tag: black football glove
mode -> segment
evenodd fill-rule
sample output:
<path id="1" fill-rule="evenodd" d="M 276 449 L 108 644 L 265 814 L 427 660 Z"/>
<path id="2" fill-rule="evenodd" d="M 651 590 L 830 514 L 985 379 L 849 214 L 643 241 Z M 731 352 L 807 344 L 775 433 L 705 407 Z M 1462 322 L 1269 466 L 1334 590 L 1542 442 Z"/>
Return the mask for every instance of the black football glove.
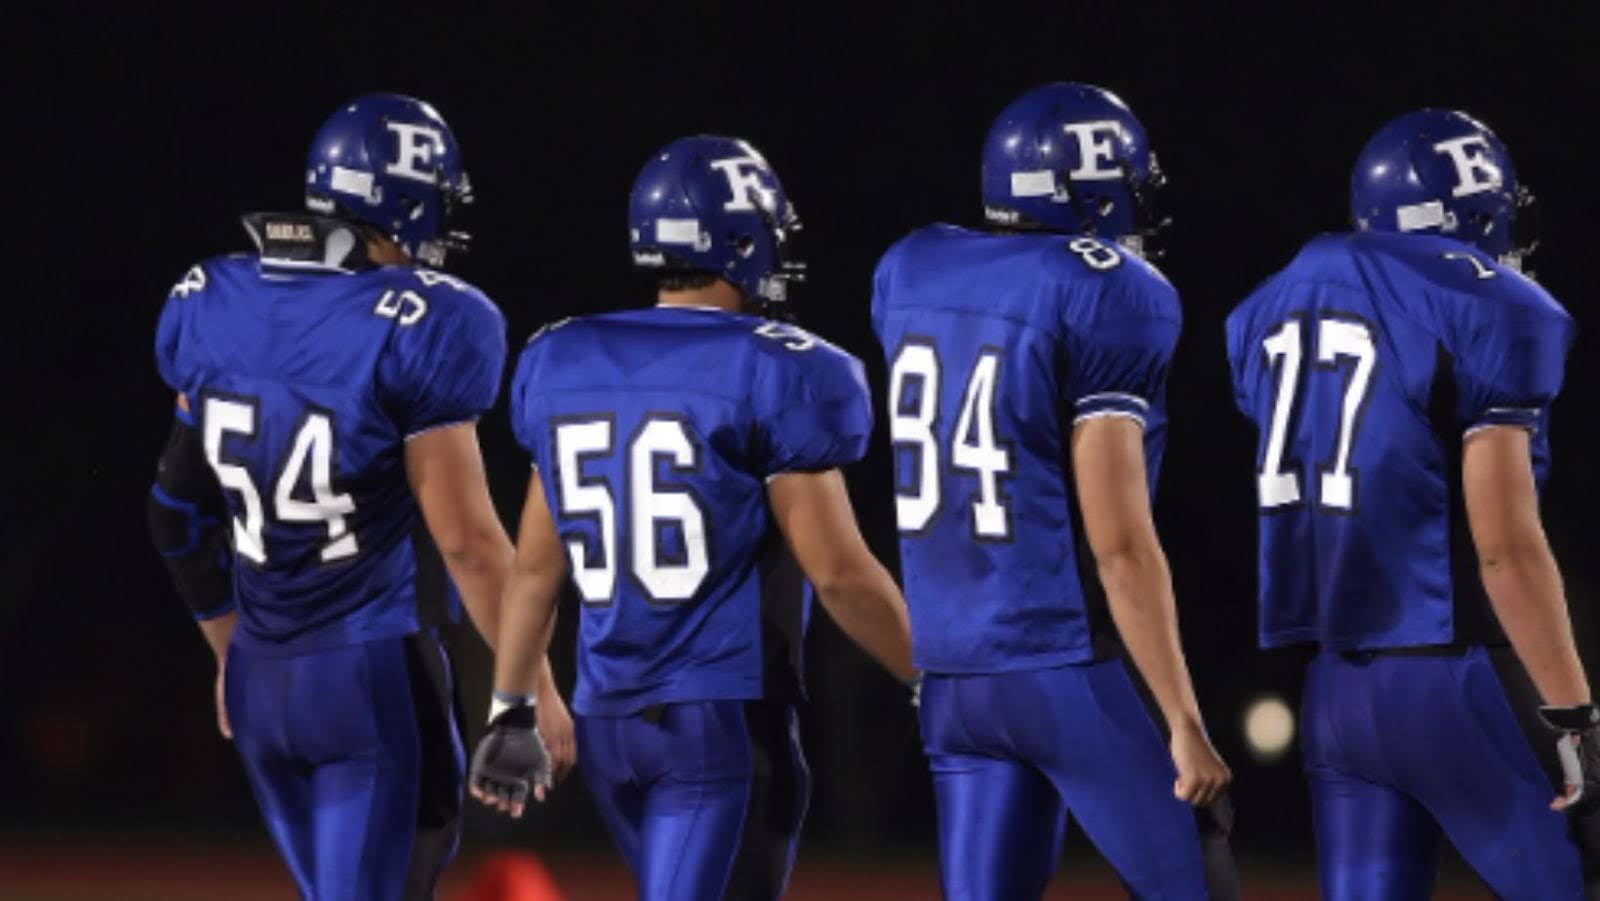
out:
<path id="1" fill-rule="evenodd" d="M 1557 741 L 1557 752 L 1563 775 L 1564 795 L 1567 811 L 1583 811 L 1600 806 L 1600 710 L 1593 703 L 1566 707 L 1541 707 L 1540 713 L 1546 724 L 1559 733 Z"/>
<path id="2" fill-rule="evenodd" d="M 537 787 L 550 788 L 553 783 L 550 756 L 536 727 L 535 708 L 531 705 L 521 705 L 502 711 L 491 720 L 489 730 L 478 743 L 471 762 L 468 783 L 473 795 L 484 803 L 519 817 L 531 794 Z"/>

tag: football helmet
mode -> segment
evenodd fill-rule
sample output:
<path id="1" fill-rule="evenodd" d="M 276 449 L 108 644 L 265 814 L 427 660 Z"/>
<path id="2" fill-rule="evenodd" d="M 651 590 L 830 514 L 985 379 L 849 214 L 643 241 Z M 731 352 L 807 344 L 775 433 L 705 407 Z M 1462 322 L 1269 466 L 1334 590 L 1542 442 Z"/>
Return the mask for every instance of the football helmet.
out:
<path id="1" fill-rule="evenodd" d="M 1122 100 L 1103 88 L 1080 83 L 1057 82 L 1034 88 L 1013 101 L 998 116 L 985 139 L 982 155 L 982 191 L 985 218 L 990 224 L 1012 228 L 1094 234 L 1123 243 L 1138 252 L 1148 252 L 1170 220 L 1158 210 L 1157 195 L 1166 181 L 1142 125 Z"/>
<path id="2" fill-rule="evenodd" d="M 462 207 L 472 201 L 471 183 L 463 166 L 460 149 L 452 131 L 429 103 L 399 94 L 369 94 L 346 103 L 323 123 L 313 139 L 307 157 L 305 202 L 308 209 L 365 223 L 403 247 L 413 259 L 431 266 L 443 266 L 447 251 L 465 251 L 469 237 L 450 226 Z"/>
<path id="3" fill-rule="evenodd" d="M 1462 112 L 1442 109 L 1425 109 L 1400 116 L 1385 125 L 1366 143 L 1354 167 L 1351 183 L 1351 215 L 1356 229 L 1443 234 L 1468 243 L 1517 268 L 1538 243 L 1533 194 L 1519 182 L 1506 146 L 1485 124 Z"/>
<path id="4" fill-rule="evenodd" d="M 793 242 L 801 223 L 777 176 L 763 156 L 746 141 L 729 137 L 700 135 L 676 140 L 653 155 L 637 176 L 630 195 L 628 210 L 629 240 L 634 266 L 659 271 L 701 271 L 717 275 L 738 287 L 756 304 L 783 304 L 788 298 L 788 284 L 803 277 L 804 264 L 792 259 Z"/>

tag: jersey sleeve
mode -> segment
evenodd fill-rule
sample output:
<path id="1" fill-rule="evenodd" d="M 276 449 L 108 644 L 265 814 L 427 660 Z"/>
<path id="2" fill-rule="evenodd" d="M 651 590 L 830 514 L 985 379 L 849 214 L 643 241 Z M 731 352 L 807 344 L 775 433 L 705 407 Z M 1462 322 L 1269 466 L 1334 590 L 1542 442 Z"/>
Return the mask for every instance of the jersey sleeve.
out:
<path id="1" fill-rule="evenodd" d="M 533 407 L 534 388 L 538 385 L 538 372 L 541 367 L 545 346 L 542 342 L 546 330 L 541 330 L 531 337 L 520 354 L 511 385 L 509 403 L 509 414 L 513 434 L 518 443 L 532 455 L 537 464 L 542 449 L 543 431 L 536 427 L 537 414 Z"/>
<path id="2" fill-rule="evenodd" d="M 874 270 L 870 311 L 871 324 L 876 334 L 882 335 L 883 322 L 893 274 L 894 258 L 898 252 L 898 243 L 881 258 Z"/>
<path id="3" fill-rule="evenodd" d="M 1069 314 L 1065 327 L 1065 350 L 1068 374 L 1065 400 L 1071 404 L 1074 423 L 1107 416 L 1125 417 L 1144 424 L 1147 412 L 1162 394 L 1181 325 L 1175 297 L 1164 297 L 1154 291 L 1134 294 L 1122 292 L 1104 299 L 1079 315 Z"/>
<path id="4" fill-rule="evenodd" d="M 1465 433 L 1492 426 L 1511 426 L 1537 431 L 1545 420 L 1550 405 L 1559 392 L 1562 383 L 1566 356 L 1575 334 L 1571 319 L 1556 310 L 1512 310 L 1476 325 L 1456 350 L 1456 374 L 1459 424 Z"/>
<path id="5" fill-rule="evenodd" d="M 208 281 L 207 272 L 203 264 L 197 264 L 189 269 L 171 289 L 163 306 L 157 325 L 155 344 L 155 353 L 158 372 L 165 383 L 177 393 L 186 390 L 190 368 L 189 361 L 189 342 L 185 341 L 187 329 L 193 314 L 193 309 L 201 300 L 199 295 L 204 292 Z"/>
<path id="6" fill-rule="evenodd" d="M 751 399 L 757 420 L 756 439 L 753 457 L 758 474 L 764 478 L 790 471 L 819 471 L 854 463 L 864 457 L 873 426 L 870 397 L 861 363 L 849 354 L 819 342 L 809 349 L 789 350 L 778 344 L 774 354 L 765 358 L 766 372 L 757 376 Z"/>
<path id="7" fill-rule="evenodd" d="M 1247 416 L 1252 416 L 1254 411 L 1250 395 L 1248 380 L 1248 353 L 1246 349 L 1249 299 L 1234 310 L 1226 319 L 1224 330 L 1224 338 L 1229 367 L 1231 388 L 1236 407 Z"/>
<path id="8" fill-rule="evenodd" d="M 397 324 L 390 369 L 385 385 L 388 404 L 401 432 L 408 438 L 429 430 L 475 419 L 495 404 L 506 356 L 505 322 L 493 303 L 476 291 L 444 287 L 428 292 L 429 311 L 413 325 Z"/>

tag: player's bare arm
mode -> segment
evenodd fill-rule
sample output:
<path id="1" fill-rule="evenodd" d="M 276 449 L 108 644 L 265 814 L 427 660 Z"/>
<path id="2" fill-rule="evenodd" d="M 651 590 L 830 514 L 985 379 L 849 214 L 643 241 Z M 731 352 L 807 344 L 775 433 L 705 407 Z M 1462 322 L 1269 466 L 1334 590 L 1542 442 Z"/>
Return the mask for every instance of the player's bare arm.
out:
<path id="1" fill-rule="evenodd" d="M 1574 766 L 1567 768 L 1567 790 L 1551 804 L 1554 809 L 1564 809 L 1595 790 L 1593 765 L 1595 728 L 1590 687 L 1574 642 L 1561 576 L 1541 523 L 1528 432 L 1520 428 L 1494 427 L 1477 430 L 1465 439 L 1462 466 L 1466 509 L 1485 590 L 1501 624 L 1544 701 L 1546 718 L 1572 738 L 1577 752 L 1577 735 L 1587 732 L 1588 767 L 1581 766 L 1574 752 Z"/>
<path id="2" fill-rule="evenodd" d="M 492 728 L 475 753 L 468 787 L 476 799 L 516 818 L 523 814 L 529 793 L 542 802 L 554 781 L 565 776 L 576 761 L 572 722 L 549 676 L 547 652 L 553 632 L 560 593 L 567 574 L 567 562 L 546 501 L 538 471 L 531 476 L 518 532 L 518 541 L 502 601 L 495 672 Z M 535 717 L 519 716 L 519 709 L 533 708 Z M 540 760 L 546 748 L 547 741 L 548 760 Z"/>
<path id="3" fill-rule="evenodd" d="M 512 557 L 512 545 L 492 505 L 474 423 L 466 422 L 428 431 L 409 439 L 405 448 L 406 472 L 428 528 L 459 591 L 471 620 L 492 650 L 499 634 L 499 605 Z"/>
<path id="4" fill-rule="evenodd" d="M 1541 523 L 1527 431 L 1517 427 L 1479 429 L 1464 440 L 1463 479 L 1468 519 L 1486 592 L 1502 625 L 1546 704 L 1564 706 L 1590 703 L 1591 693 L 1573 640 L 1562 580 Z"/>
<path id="5" fill-rule="evenodd" d="M 780 475 L 769 482 L 768 496 L 775 519 L 822 604 L 841 629 L 902 681 L 909 682 L 916 678 L 911 659 L 909 623 L 903 597 L 891 577 L 867 547 L 859 531 L 842 476 L 837 469 L 820 472 L 793 472 Z"/>
<path id="6" fill-rule="evenodd" d="M 1175 602 L 1167 562 L 1154 527 L 1145 469 L 1142 427 L 1135 421 L 1120 417 L 1100 417 L 1084 421 L 1074 428 L 1072 439 L 1073 470 L 1086 533 L 1113 619 L 1132 659 L 1151 690 L 1171 732 L 1173 760 L 1179 775 L 1173 792 L 1184 801 L 1200 806 L 1211 802 L 1232 778 L 1229 770 L 1212 747 L 1204 727 L 1179 640 Z"/>
<path id="7" fill-rule="evenodd" d="M 547 653 L 555 628 L 557 606 L 567 573 L 567 559 L 561 548 L 537 472 L 532 473 L 518 534 L 518 543 L 502 601 L 501 646 L 505 649 L 496 660 L 496 691 L 534 695 L 538 708 L 539 728 L 552 754 L 553 779 L 560 782 L 576 763 L 572 722 L 551 674 Z"/>
<path id="8" fill-rule="evenodd" d="M 502 633 L 500 618 L 501 596 L 510 573 L 513 549 L 491 502 L 473 423 L 464 423 L 427 432 L 408 442 L 406 454 L 408 473 L 426 522 L 475 625 L 492 650 Z M 558 708 L 564 712 L 546 660 L 536 670 L 539 693 L 555 701 L 549 707 L 553 715 Z"/>

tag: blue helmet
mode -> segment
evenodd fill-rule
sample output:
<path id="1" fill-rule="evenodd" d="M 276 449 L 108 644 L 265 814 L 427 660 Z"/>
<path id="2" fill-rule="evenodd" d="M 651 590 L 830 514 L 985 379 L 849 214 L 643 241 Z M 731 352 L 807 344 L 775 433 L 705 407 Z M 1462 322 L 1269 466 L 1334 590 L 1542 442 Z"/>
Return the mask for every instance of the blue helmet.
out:
<path id="1" fill-rule="evenodd" d="M 1123 101 L 1107 90 L 1083 83 L 1057 82 L 1034 88 L 1013 101 L 998 115 L 985 140 L 982 156 L 982 189 L 986 221 L 999 226 L 1094 234 L 1125 242 L 1139 249 L 1168 223 L 1156 206 L 1156 196 L 1165 181 L 1142 125 Z"/>
<path id="2" fill-rule="evenodd" d="M 793 239 L 801 224 L 775 172 L 753 145 L 736 138 L 703 135 L 678 139 L 652 156 L 636 178 L 629 199 L 628 217 L 630 246 L 635 266 L 662 271 L 699 271 L 714 274 L 737 286 L 754 302 L 778 303 L 787 300 L 787 282 L 801 278 L 804 265 L 790 259 Z"/>
<path id="3" fill-rule="evenodd" d="M 400 245 L 415 259 L 433 266 L 443 265 L 446 250 L 465 250 L 469 236 L 450 229 L 452 217 L 472 199 L 470 184 L 455 137 L 440 115 L 427 102 L 397 94 L 370 94 L 349 101 L 324 122 L 311 142 L 306 167 L 306 206 L 311 210 L 365 222 Z"/>
<path id="4" fill-rule="evenodd" d="M 1402 115 L 1382 127 L 1367 143 L 1356 162 L 1351 181 L 1351 215 L 1357 229 L 1440 234 L 1455 237 L 1509 263 L 1518 264 L 1537 244 L 1532 194 L 1519 184 L 1507 148 L 1486 125 L 1459 111 L 1426 109 Z"/>

